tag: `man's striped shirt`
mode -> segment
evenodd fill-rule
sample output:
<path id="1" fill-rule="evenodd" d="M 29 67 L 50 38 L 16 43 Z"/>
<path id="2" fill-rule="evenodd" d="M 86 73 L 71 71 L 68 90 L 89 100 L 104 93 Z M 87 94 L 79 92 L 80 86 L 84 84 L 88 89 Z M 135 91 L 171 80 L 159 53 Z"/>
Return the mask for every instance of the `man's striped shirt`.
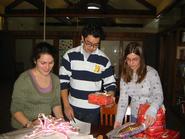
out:
<path id="1" fill-rule="evenodd" d="M 111 63 L 107 56 L 100 50 L 98 49 L 94 52 L 90 54 L 89 58 L 84 57 L 83 48 L 82 44 L 79 46 L 71 49 L 66 52 L 62 59 L 62 64 L 60 68 L 59 74 L 60 78 L 61 90 L 65 89 L 69 89 L 70 94 L 69 97 L 69 101 L 71 105 L 81 108 L 90 109 L 98 108 L 100 106 L 88 103 L 88 94 L 92 93 L 103 90 L 110 91 L 115 91 L 116 88 L 115 79 L 113 75 L 113 71 L 111 65 Z"/>

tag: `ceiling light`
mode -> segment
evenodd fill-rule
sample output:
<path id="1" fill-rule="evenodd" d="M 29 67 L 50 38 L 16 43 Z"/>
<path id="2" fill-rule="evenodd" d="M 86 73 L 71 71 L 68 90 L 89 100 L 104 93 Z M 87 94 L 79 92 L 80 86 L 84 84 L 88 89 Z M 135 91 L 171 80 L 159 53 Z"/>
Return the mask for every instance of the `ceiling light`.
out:
<path id="1" fill-rule="evenodd" d="M 101 5 L 96 3 L 88 3 L 87 5 L 87 9 L 91 10 L 94 9 L 92 10 L 96 10 L 100 9 Z"/>

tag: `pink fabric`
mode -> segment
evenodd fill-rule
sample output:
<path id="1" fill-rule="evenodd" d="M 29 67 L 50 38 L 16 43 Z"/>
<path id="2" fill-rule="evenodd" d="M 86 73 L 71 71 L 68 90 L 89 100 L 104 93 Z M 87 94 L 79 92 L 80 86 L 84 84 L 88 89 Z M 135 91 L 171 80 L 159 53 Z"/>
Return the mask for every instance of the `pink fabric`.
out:
<path id="1" fill-rule="evenodd" d="M 40 115 L 39 113 L 38 119 L 40 122 L 40 124 L 39 125 L 34 127 L 35 128 L 32 133 L 25 135 L 25 139 L 32 139 L 43 136 L 48 136 L 53 134 L 58 133 L 64 136 L 66 138 L 64 139 L 69 139 L 68 136 L 70 134 L 78 134 L 78 129 L 73 127 L 70 123 L 65 121 L 62 119 L 55 119 L 54 117 L 50 116 L 45 116 L 45 115 L 41 113 Z"/>

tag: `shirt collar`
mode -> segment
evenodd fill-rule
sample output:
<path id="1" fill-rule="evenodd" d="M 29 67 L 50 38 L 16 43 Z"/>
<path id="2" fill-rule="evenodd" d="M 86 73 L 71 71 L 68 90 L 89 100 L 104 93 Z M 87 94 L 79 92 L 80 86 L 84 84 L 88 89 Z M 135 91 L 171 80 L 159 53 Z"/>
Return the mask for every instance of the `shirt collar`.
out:
<path id="1" fill-rule="evenodd" d="M 83 48 L 83 43 L 79 46 L 81 47 L 80 50 L 81 48 L 81 53 L 84 55 L 85 50 Z M 90 55 L 93 54 L 98 54 L 99 50 L 99 49 L 98 47 L 95 51 L 90 54 Z"/>

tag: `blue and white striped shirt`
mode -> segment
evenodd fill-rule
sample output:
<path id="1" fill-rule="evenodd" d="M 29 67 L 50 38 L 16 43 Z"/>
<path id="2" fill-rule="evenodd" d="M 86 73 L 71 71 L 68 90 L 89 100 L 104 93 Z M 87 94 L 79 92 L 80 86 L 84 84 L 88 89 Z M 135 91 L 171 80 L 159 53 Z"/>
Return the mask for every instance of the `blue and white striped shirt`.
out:
<path id="1" fill-rule="evenodd" d="M 88 103 L 88 94 L 103 90 L 102 89 L 102 88 L 107 91 L 115 91 L 116 87 L 115 80 L 112 69 L 110 61 L 106 55 L 100 50 L 98 49 L 92 53 L 90 55 L 87 59 L 84 55 L 83 45 L 79 46 L 71 49 L 66 52 L 63 57 L 62 62 L 59 73 L 60 78 L 61 90 L 65 89 L 69 89 L 70 94 L 69 95 L 69 101 L 71 105 L 81 108 L 90 109 L 98 108 L 100 106 Z"/>

